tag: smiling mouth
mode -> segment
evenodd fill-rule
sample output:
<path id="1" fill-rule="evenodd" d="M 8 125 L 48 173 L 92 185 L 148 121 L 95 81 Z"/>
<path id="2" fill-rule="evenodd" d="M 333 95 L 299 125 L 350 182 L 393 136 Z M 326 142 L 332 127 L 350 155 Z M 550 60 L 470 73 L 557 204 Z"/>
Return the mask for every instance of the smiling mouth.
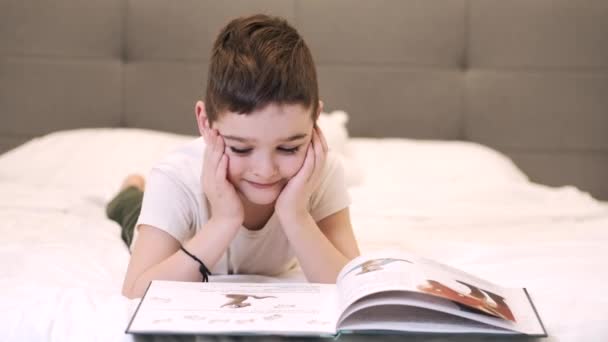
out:
<path id="1" fill-rule="evenodd" d="M 248 183 L 253 186 L 259 188 L 269 188 L 274 186 L 279 183 L 278 182 L 268 183 L 258 183 L 250 181 L 247 180 Z"/>

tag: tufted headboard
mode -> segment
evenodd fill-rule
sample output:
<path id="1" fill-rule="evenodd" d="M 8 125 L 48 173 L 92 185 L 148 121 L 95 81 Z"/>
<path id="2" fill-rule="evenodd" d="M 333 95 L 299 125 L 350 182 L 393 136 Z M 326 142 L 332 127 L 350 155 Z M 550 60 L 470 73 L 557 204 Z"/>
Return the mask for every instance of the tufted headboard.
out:
<path id="1" fill-rule="evenodd" d="M 114 0 L 92 1 L 66 0 L 0 0 L 0 152 L 48 131 L 85 127 L 137 127 L 195 134 L 193 103 L 204 94 L 208 57 L 213 40 L 222 25 L 235 16 L 260 12 L 282 16 L 294 24 L 309 44 L 317 64 L 321 94 L 327 110 L 342 109 L 350 114 L 349 130 L 352 136 L 468 140 L 488 145 L 510 156 L 534 181 L 551 185 L 573 184 L 601 199 L 608 199 L 608 1 L 602 0 L 374 0 L 259 0 L 255 1 L 153 0 Z"/>

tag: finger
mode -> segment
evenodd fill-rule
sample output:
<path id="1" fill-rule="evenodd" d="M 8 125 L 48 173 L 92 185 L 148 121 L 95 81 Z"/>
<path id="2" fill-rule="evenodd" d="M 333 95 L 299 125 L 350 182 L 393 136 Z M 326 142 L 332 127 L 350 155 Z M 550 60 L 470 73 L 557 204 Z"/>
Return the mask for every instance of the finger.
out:
<path id="1" fill-rule="evenodd" d="M 223 153 L 224 151 L 224 142 L 223 138 L 216 129 L 215 131 L 214 129 L 215 144 L 216 150 Z"/>
<path id="2" fill-rule="evenodd" d="M 320 127 L 317 126 L 318 134 L 320 138 L 321 143 L 325 152 L 327 152 L 329 149 L 326 139 Z"/>
<path id="3" fill-rule="evenodd" d="M 211 138 L 210 133 L 210 129 L 206 127 L 204 127 L 203 130 L 203 135 L 205 143 L 209 145 L 210 143 L 211 145 L 210 138 Z"/>
<path id="4" fill-rule="evenodd" d="M 321 173 L 324 164 L 325 158 L 327 152 L 322 146 L 321 139 L 319 135 L 320 134 L 316 134 L 314 138 L 314 150 L 315 166 L 310 178 L 311 179 L 315 178 L 317 175 Z"/>
<path id="5" fill-rule="evenodd" d="M 218 133 L 219 139 L 218 146 L 218 150 L 221 155 L 226 155 L 227 159 L 227 162 L 229 162 L 229 160 L 228 156 L 226 152 L 227 147 L 223 136 Z"/>
<path id="6" fill-rule="evenodd" d="M 314 149 L 311 142 L 308 147 L 306 153 L 304 162 L 300 169 L 296 175 L 293 180 L 300 185 L 304 185 L 308 180 L 314 168 Z"/>
<path id="7" fill-rule="evenodd" d="M 205 147 L 203 153 L 202 169 L 200 177 L 203 184 L 204 191 L 208 191 L 206 190 L 209 189 L 211 177 L 211 172 L 209 171 L 214 169 L 210 165 L 212 164 L 213 144 L 210 140 L 206 132 L 204 130 Z"/>
<path id="8" fill-rule="evenodd" d="M 315 151 L 315 156 L 324 156 L 327 151 L 324 145 L 323 144 L 321 136 L 320 131 L 315 131 L 317 132 L 313 135 L 313 139 Z"/>
<path id="9" fill-rule="evenodd" d="M 218 132 L 214 130 L 215 138 L 215 148 L 214 153 L 218 153 L 218 159 L 217 164 L 218 162 L 215 172 L 216 174 L 220 171 L 222 159 L 226 154 L 224 150 L 224 139 Z"/>
<path id="10" fill-rule="evenodd" d="M 205 141 L 205 146 L 204 161 L 205 165 L 209 165 L 210 161 L 210 157 L 212 153 L 214 147 L 213 146 L 213 141 L 210 136 L 209 132 L 205 129 L 203 132 Z"/>
<path id="11" fill-rule="evenodd" d="M 216 173 L 216 181 L 219 183 L 226 180 L 227 171 L 228 159 L 227 155 L 223 154 L 219 161 Z"/>
<path id="12" fill-rule="evenodd" d="M 303 168 L 305 172 L 303 173 L 307 176 L 306 179 L 308 179 L 312 173 L 314 169 L 315 163 L 315 149 L 314 144 L 311 143 L 309 146 L 309 150 L 307 152 L 306 158 L 304 163 Z"/>
<path id="13" fill-rule="evenodd" d="M 209 170 L 216 170 L 219 162 L 223 154 L 223 142 L 221 138 L 217 134 L 211 133 L 212 135 L 211 139 L 212 143 L 210 150 L 209 159 L 208 158 L 209 166 Z"/>

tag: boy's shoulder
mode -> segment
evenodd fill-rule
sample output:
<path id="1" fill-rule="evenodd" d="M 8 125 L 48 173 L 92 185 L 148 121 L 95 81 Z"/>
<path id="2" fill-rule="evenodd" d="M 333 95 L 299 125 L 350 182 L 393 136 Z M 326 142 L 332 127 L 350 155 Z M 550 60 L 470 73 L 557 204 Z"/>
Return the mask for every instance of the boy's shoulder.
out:
<path id="1" fill-rule="evenodd" d="M 340 169 L 344 168 L 343 157 L 339 154 L 331 150 L 329 150 L 326 156 L 326 159 L 324 169 L 324 174 L 335 172 L 336 169 Z"/>
<path id="2" fill-rule="evenodd" d="M 320 181 L 315 192 L 323 193 L 327 188 L 337 186 L 336 182 L 340 183 L 345 182 L 345 172 L 343 163 L 343 159 L 340 155 L 335 152 L 330 150 L 327 154 L 324 166 L 320 176 Z"/>

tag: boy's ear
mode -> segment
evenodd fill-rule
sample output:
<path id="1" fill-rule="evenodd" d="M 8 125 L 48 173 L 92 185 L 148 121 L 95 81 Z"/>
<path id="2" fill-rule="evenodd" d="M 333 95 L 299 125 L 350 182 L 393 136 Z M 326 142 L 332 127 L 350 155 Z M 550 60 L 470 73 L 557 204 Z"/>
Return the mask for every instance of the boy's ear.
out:
<path id="1" fill-rule="evenodd" d="M 205 112 L 205 107 L 204 102 L 200 101 L 197 101 L 195 107 L 195 113 L 198 129 L 201 136 L 203 136 L 204 131 L 209 130 L 210 127 L 206 111 Z"/>

